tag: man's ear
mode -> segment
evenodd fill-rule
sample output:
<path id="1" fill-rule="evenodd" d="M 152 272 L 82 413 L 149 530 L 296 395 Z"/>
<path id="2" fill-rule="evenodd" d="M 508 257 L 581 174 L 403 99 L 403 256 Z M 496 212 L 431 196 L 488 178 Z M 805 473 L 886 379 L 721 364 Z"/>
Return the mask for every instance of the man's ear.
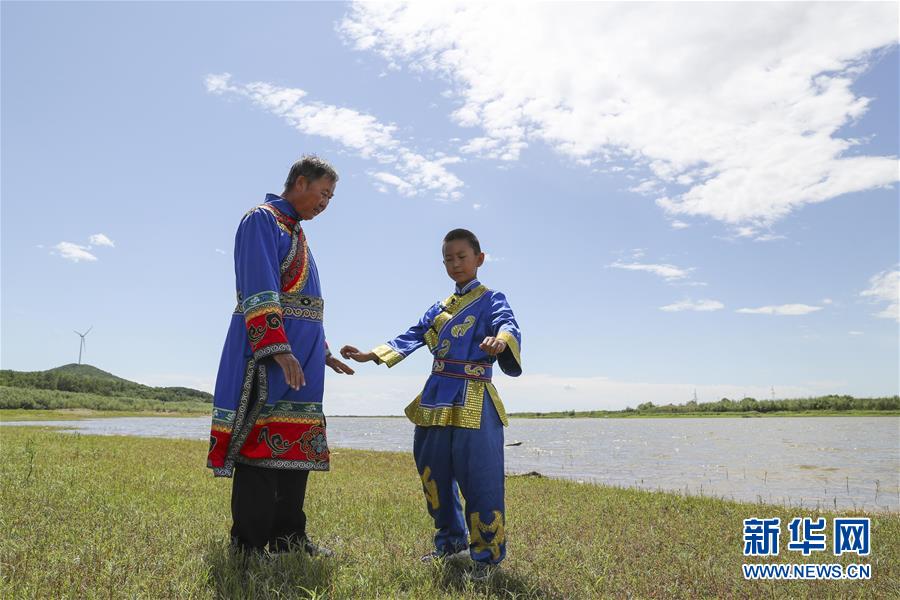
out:
<path id="1" fill-rule="evenodd" d="M 304 176 L 300 175 L 295 182 L 294 188 L 298 191 L 305 192 L 309 184 L 309 180 Z"/>

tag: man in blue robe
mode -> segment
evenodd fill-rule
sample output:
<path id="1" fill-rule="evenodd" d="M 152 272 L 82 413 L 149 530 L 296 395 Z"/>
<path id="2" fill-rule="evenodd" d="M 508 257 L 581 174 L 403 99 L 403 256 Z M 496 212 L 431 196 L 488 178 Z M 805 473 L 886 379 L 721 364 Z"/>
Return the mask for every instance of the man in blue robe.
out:
<path id="1" fill-rule="evenodd" d="M 306 517 L 303 506 L 309 471 L 329 470 L 329 454 L 322 403 L 326 363 L 337 373 L 353 374 L 353 370 L 328 352 L 323 326 L 324 304 L 317 269 L 300 223 L 323 212 L 333 196 L 338 176 L 330 164 L 314 156 L 305 156 L 291 167 L 282 196 L 268 194 L 264 203 L 250 210 L 240 222 L 235 241 L 235 266 L 237 302 L 224 345 L 215 388 L 208 465 L 216 476 L 232 477 L 232 543 L 240 550 L 281 552 L 300 547 L 311 554 L 322 553 L 306 536 Z"/>

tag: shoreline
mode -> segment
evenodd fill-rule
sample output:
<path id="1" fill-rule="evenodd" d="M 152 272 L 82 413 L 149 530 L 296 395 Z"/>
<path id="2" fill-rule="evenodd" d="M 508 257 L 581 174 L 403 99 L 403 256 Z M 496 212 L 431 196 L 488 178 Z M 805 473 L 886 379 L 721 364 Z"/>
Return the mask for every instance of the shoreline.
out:
<path id="1" fill-rule="evenodd" d="M 798 417 L 900 417 L 900 410 L 886 410 L 884 411 L 791 411 L 760 413 L 698 413 L 676 414 L 623 414 L 589 415 L 545 414 L 540 416 L 526 413 L 509 414 L 509 419 L 556 419 L 560 420 L 581 419 L 661 419 L 670 418 L 679 419 L 702 418 L 727 419 Z M 196 412 L 174 411 L 170 412 L 146 411 L 100 410 L 85 408 L 59 409 L 0 409 L 0 422 L 58 420 L 78 420 L 98 418 L 133 417 L 159 417 L 182 418 L 204 417 L 211 416 L 212 404 L 208 412 Z M 330 414 L 329 417 L 340 418 L 377 418 L 406 419 L 405 415 L 346 415 Z"/>
<path id="2" fill-rule="evenodd" d="M 652 475 L 635 476 L 634 481 L 610 480 L 595 472 L 573 470 L 559 464 L 551 465 L 507 463 L 506 478 L 529 478 L 568 482 L 580 485 L 593 485 L 611 489 L 632 490 L 674 494 L 683 497 L 706 498 L 743 504 L 765 505 L 819 511 L 828 509 L 837 512 L 846 512 L 850 510 L 850 502 L 842 497 L 840 506 L 834 493 L 831 497 L 820 498 L 800 493 L 792 496 L 778 491 L 768 490 L 768 497 L 762 489 L 759 494 L 754 491 L 755 499 L 747 494 L 735 496 L 736 490 L 721 490 L 717 493 L 708 487 L 704 494 L 704 483 L 685 479 L 675 485 L 670 481 L 664 484 L 654 484 Z M 0 437 L 13 430 L 26 431 L 38 431 L 67 434 L 74 433 L 81 437 L 113 438 L 125 441 L 141 439 L 150 440 L 196 442 L 201 436 L 171 436 L 158 432 L 141 435 L 120 431 L 99 432 L 89 430 L 81 432 L 76 424 L 79 418 L 58 420 L 0 421 Z M 412 447 L 393 446 L 388 448 L 343 446 L 335 444 L 331 446 L 333 456 L 347 452 L 369 452 L 393 454 L 412 457 Z M 900 505 L 877 504 L 878 488 L 876 484 L 874 505 L 859 498 L 860 504 L 853 500 L 853 508 L 876 514 L 900 514 Z M 522 441 L 505 444 L 509 447 L 521 445 Z M 891 492 L 882 490 L 882 495 Z M 747 478 L 746 467 L 743 478 Z M 860 484 L 855 481 L 854 489 Z M 728 466 L 725 470 L 727 480 Z"/>

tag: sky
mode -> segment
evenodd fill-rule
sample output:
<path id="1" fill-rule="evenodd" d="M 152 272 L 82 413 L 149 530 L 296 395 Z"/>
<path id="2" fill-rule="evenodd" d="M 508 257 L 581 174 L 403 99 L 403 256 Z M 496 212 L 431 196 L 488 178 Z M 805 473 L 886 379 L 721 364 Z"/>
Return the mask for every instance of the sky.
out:
<path id="1" fill-rule="evenodd" d="M 323 284 L 328 344 L 373 347 L 404 331 L 453 287 L 441 264 L 441 239 L 456 226 L 474 230 L 488 256 L 478 278 L 507 295 L 523 330 L 523 376 L 494 378 L 508 411 L 618 409 L 650 401 L 658 404 L 738 398 L 800 397 L 833 393 L 869 396 L 899 393 L 898 282 L 900 275 L 898 8 L 896 3 L 605 4 L 85 3 L 2 2 L 2 15 L 2 299 L 2 369 L 42 370 L 77 361 L 80 332 L 90 327 L 84 362 L 147 385 L 186 385 L 211 391 L 234 303 L 233 238 L 241 215 L 281 187 L 291 163 L 306 152 L 332 160 L 341 177 L 328 211 L 304 226 Z M 327 414 L 401 414 L 430 371 L 430 355 L 423 349 L 390 370 L 368 363 L 350 378 L 328 372 L 324 402 Z"/>

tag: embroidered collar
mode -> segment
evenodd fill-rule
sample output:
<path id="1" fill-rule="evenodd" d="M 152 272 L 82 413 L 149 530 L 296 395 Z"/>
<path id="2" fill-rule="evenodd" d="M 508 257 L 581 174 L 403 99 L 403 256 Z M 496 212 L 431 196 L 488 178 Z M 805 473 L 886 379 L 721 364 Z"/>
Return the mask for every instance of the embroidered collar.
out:
<path id="1" fill-rule="evenodd" d="M 271 205 L 282 213 L 294 220 L 298 220 L 298 214 L 292 205 L 284 198 L 275 194 L 267 193 L 265 202 Z"/>
<path id="2" fill-rule="evenodd" d="M 455 292 L 456 295 L 463 295 L 467 293 L 476 287 L 480 285 L 480 283 L 477 278 L 475 278 L 464 286 L 461 289 L 459 285 L 456 285 Z"/>

